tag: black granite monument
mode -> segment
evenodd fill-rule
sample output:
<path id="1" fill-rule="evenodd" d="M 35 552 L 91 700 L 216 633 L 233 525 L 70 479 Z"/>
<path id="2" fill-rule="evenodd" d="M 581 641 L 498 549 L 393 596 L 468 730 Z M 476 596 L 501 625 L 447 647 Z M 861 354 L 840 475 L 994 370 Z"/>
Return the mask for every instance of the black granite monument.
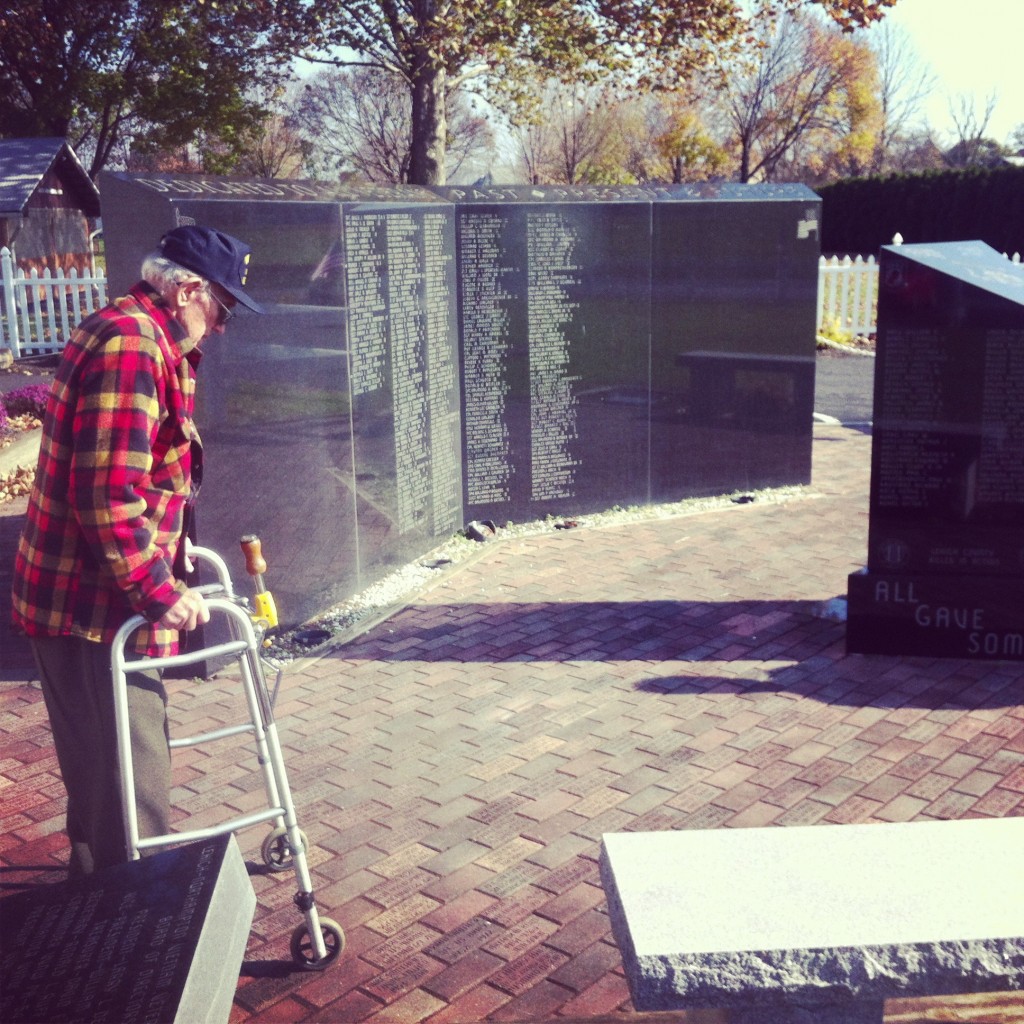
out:
<path id="1" fill-rule="evenodd" d="M 809 482 L 814 368 L 814 328 L 820 200 L 804 186 L 423 188 L 104 174 L 100 185 L 111 287 L 114 295 L 134 281 L 140 260 L 163 230 L 190 221 L 215 225 L 247 241 L 255 250 L 248 290 L 269 309 L 268 317 L 240 314 L 205 353 L 196 414 L 208 459 L 197 526 L 200 542 L 228 553 L 246 531 L 262 536 L 284 624 L 301 622 L 428 551 L 471 520 L 519 521 L 752 488 Z"/>
<path id="2" fill-rule="evenodd" d="M 1024 660 L 1024 270 L 980 241 L 885 247 L 881 254 L 867 570 L 849 577 L 847 647 L 853 652 Z"/>
<path id="3" fill-rule="evenodd" d="M 115 1024 L 227 1022 L 257 901 L 234 837 L 227 835 L 174 849 L 73 880 L 39 887 L 0 899 L 0 1020 L 7 1022 L 109 1022 Z"/>

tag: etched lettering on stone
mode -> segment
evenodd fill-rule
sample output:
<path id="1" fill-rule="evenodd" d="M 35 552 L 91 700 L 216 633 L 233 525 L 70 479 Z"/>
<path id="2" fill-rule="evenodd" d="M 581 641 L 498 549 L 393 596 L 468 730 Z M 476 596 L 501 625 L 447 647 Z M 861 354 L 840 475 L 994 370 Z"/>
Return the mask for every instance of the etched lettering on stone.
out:
<path id="1" fill-rule="evenodd" d="M 385 385 L 385 374 L 387 351 L 387 298 L 383 283 L 387 257 L 384 245 L 386 218 L 381 215 L 365 215 L 346 219 L 346 279 L 349 312 L 348 333 L 351 367 L 351 389 L 354 397 L 382 389 Z"/>
<path id="2" fill-rule="evenodd" d="M 528 321 L 530 365 L 531 497 L 536 501 L 573 496 L 577 461 L 572 458 L 571 444 L 577 439 L 577 400 L 573 386 L 579 378 L 569 373 L 570 353 L 566 330 L 580 304 L 571 300 L 571 289 L 579 283 L 580 266 L 576 259 L 577 235 L 558 211 L 531 211 L 528 217 Z"/>
<path id="3" fill-rule="evenodd" d="M 1024 330 L 994 329 L 985 333 L 983 403 L 981 417 L 981 448 L 976 483 L 978 503 L 1020 505 L 1024 500 L 1024 407 L 1020 397 L 1024 392 Z"/>
<path id="4" fill-rule="evenodd" d="M 162 913 L 149 894 L 139 890 L 109 887 L 75 892 L 65 904 L 44 903 L 23 916 L 5 956 L 16 956 L 16 963 L 25 964 L 17 988 L 5 994 L 16 1019 L 30 1019 L 25 1013 L 31 1008 L 31 1019 L 77 1019 L 83 1013 L 93 1021 L 168 1019 L 189 968 L 218 867 L 215 846 L 206 846 L 191 867 L 192 875 L 172 913 Z"/>
<path id="5" fill-rule="evenodd" d="M 454 257 L 445 241 L 448 216 L 440 211 L 353 213 L 346 217 L 348 318 L 351 386 L 353 399 L 375 393 L 390 394 L 393 430 L 395 487 L 391 512 L 400 535 L 415 530 L 434 536 L 456 529 L 461 520 L 461 492 L 458 459 L 460 426 L 455 326 L 450 282 L 454 271 Z"/>
<path id="6" fill-rule="evenodd" d="M 470 213 L 461 222 L 460 245 L 461 283 L 463 298 L 462 320 L 464 353 L 465 433 L 470 440 L 465 454 L 466 484 L 469 504 L 505 502 L 509 500 L 513 464 L 508 423 L 510 333 L 508 304 L 514 298 L 505 280 L 517 271 L 505 251 L 502 241 L 504 218 L 496 214 Z"/>
<path id="7" fill-rule="evenodd" d="M 941 332 L 929 329 L 890 330 L 887 340 L 888 355 L 876 417 L 885 429 L 878 432 L 878 454 L 875 461 L 876 508 L 910 509 L 927 507 L 933 498 L 949 488 L 949 475 L 955 464 L 954 455 L 940 433 L 947 417 L 943 381 L 951 359 L 943 345 Z"/>

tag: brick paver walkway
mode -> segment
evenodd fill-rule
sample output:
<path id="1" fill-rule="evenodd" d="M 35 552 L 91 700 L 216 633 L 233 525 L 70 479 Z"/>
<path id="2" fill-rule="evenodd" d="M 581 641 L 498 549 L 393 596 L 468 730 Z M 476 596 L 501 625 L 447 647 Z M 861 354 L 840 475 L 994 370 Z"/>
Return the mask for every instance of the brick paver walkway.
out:
<path id="1" fill-rule="evenodd" d="M 254 875 L 259 904 L 232 1021 L 442 1022 L 634 1019 L 617 949 L 612 941 L 596 864 L 600 835 L 609 831 L 897 821 L 1024 815 L 1024 665 L 844 654 L 844 627 L 827 610 L 865 558 L 870 438 L 854 430 L 817 426 L 813 484 L 804 496 L 778 504 L 758 502 L 677 518 L 567 531 L 492 544 L 399 612 L 337 651 L 288 671 L 276 709 L 300 818 L 309 837 L 318 904 L 347 931 L 348 948 L 338 963 L 323 973 L 298 973 L 288 963 L 288 936 L 298 922 L 292 875 Z M 17 681 L 0 684 L 1 863 L 7 883 L 62 879 L 62 792 L 38 689 Z M 179 757 L 174 797 L 179 823 L 212 822 L 263 803 L 258 781 L 232 742 Z M 233 680 L 221 676 L 203 684 L 174 683 L 174 718 L 187 729 L 222 720 Z M 1006 996 L 985 1020 L 1024 1020 L 1018 996 Z M 259 829 L 238 836 L 244 854 L 258 860 Z M 890 1002 L 890 1020 L 925 1019 L 899 1000 Z M 724 1020 L 714 1012 L 690 1015 L 690 1021 Z"/>

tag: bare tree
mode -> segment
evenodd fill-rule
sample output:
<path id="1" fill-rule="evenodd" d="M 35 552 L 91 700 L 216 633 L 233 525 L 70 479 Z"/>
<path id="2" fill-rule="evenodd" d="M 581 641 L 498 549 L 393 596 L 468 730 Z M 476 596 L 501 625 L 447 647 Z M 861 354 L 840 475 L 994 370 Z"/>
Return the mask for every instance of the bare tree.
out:
<path id="1" fill-rule="evenodd" d="M 922 65 L 909 34 L 903 27 L 886 20 L 870 29 L 867 38 L 876 57 L 882 117 L 870 171 L 876 174 L 903 169 L 897 165 L 905 160 L 908 143 L 915 139 L 921 139 L 924 122 L 924 105 L 936 87 L 936 76 L 928 67 Z"/>
<path id="2" fill-rule="evenodd" d="M 637 120 L 639 112 L 633 103 L 618 100 L 609 92 L 594 86 L 575 86 L 553 80 L 545 83 L 536 107 L 541 111 L 530 122 L 513 126 L 513 133 L 518 142 L 520 163 L 528 180 L 533 183 L 591 184 L 621 182 L 626 179 L 633 139 L 640 133 Z"/>
<path id="3" fill-rule="evenodd" d="M 997 95 L 993 92 L 987 96 L 980 106 L 971 96 L 961 95 L 949 104 L 950 117 L 954 127 L 955 142 L 943 155 L 949 167 L 990 166 L 1002 160 L 1002 147 L 993 139 L 985 137 L 997 102 Z"/>
<path id="4" fill-rule="evenodd" d="M 539 118 L 523 124 L 512 125 L 512 133 L 518 147 L 518 161 L 523 179 L 530 184 L 543 184 L 549 180 L 550 169 L 554 162 L 555 134 L 553 126 L 545 119 Z"/>
<path id="5" fill-rule="evenodd" d="M 277 87 L 269 94 L 262 95 L 259 100 L 270 113 L 258 124 L 249 129 L 243 138 L 242 154 L 237 167 L 238 173 L 267 178 L 293 178 L 301 176 L 312 145 L 301 133 L 296 117 L 296 108 L 302 94 L 300 85 L 293 81 L 286 87 Z"/>
<path id="6" fill-rule="evenodd" d="M 396 76 L 376 68 L 365 67 L 322 71 L 308 81 L 296 109 L 295 122 L 313 149 L 313 159 L 321 170 L 333 175 L 354 173 L 371 182 L 407 183 L 410 179 L 412 105 L 407 86 Z M 493 143 L 493 134 L 485 119 L 475 113 L 466 97 L 457 92 L 448 94 L 446 151 L 450 173 L 453 177 L 466 160 L 487 152 Z"/>

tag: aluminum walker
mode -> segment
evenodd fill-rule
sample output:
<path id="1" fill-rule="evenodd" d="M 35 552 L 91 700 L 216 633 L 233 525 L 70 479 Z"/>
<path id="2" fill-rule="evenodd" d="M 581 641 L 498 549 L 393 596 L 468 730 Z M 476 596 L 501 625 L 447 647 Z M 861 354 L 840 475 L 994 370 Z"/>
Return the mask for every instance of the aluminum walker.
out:
<path id="1" fill-rule="evenodd" d="M 219 581 L 197 587 L 206 598 L 213 622 L 217 616 L 227 619 L 231 640 L 188 652 L 161 658 L 124 659 L 127 639 L 147 621 L 141 616 L 134 616 L 119 629 L 111 651 L 121 792 L 126 844 L 130 859 L 139 859 L 141 852 L 211 838 L 268 821 L 274 825 L 260 848 L 265 865 L 272 871 L 294 870 L 299 890 L 293 900 L 305 919 L 291 935 L 290 950 L 294 961 L 304 969 L 320 970 L 337 960 L 346 940 L 339 924 L 318 914 L 307 862 L 307 838 L 298 825 L 260 654 L 265 632 L 278 624 L 273 598 L 262 582 L 266 568 L 256 536 L 245 536 L 241 542 L 248 571 L 256 586 L 253 611 L 246 599 L 235 594 L 227 566 L 218 553 L 203 547 L 189 547 L 189 557 L 212 566 Z M 210 827 L 144 838 L 138 836 L 135 785 L 129 729 L 126 674 L 133 671 L 174 668 L 232 655 L 237 659 L 250 720 L 188 737 L 171 738 L 169 746 L 174 749 L 210 742 L 248 732 L 254 734 L 256 758 L 262 770 L 268 807 Z"/>

